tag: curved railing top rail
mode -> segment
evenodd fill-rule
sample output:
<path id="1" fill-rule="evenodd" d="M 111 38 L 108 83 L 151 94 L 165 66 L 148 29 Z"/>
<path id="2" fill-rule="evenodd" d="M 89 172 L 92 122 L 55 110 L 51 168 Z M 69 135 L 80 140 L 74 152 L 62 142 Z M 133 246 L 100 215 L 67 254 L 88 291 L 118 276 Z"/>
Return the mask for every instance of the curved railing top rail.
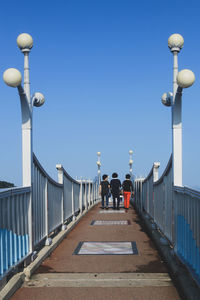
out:
<path id="1" fill-rule="evenodd" d="M 19 187 L 15 188 L 13 187 L 5 190 L 4 188 L 2 191 L 0 189 L 0 198 L 4 198 L 9 197 L 11 196 L 20 194 L 25 193 L 29 193 L 31 191 L 31 187 L 25 187 L 17 188 Z"/>
<path id="2" fill-rule="evenodd" d="M 197 191 L 187 187 L 180 187 L 174 186 L 173 189 L 174 191 L 180 193 L 190 195 L 192 197 L 200 199 L 200 191 Z"/>
<path id="3" fill-rule="evenodd" d="M 168 174 L 172 166 L 172 155 L 171 155 L 167 165 L 163 173 L 159 179 L 155 182 L 154 181 L 154 185 L 157 185 L 161 183 L 166 175 Z"/>
<path id="4" fill-rule="evenodd" d="M 154 165 L 153 165 L 149 173 L 145 179 L 144 178 L 143 182 L 144 184 L 147 180 L 148 182 L 148 180 L 152 175 L 153 177 L 153 173 Z"/>
<path id="5" fill-rule="evenodd" d="M 80 185 L 80 182 L 71 177 L 64 168 L 61 164 L 57 164 L 56 167 L 58 169 L 63 171 L 63 173 L 65 176 L 66 177 L 71 181 L 75 183 Z"/>
<path id="6" fill-rule="evenodd" d="M 44 169 L 38 160 L 35 154 L 33 154 L 33 161 L 39 169 L 44 176 L 47 177 L 47 178 L 49 181 L 50 182 L 54 185 L 58 187 L 62 187 L 62 184 L 61 184 L 57 182 L 48 175 L 48 174 Z"/>

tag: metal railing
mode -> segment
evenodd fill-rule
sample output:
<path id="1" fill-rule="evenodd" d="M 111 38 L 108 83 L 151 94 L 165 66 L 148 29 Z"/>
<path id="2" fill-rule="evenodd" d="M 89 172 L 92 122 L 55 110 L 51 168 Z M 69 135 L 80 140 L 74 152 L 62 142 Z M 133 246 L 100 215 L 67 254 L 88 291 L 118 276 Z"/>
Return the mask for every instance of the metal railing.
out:
<path id="1" fill-rule="evenodd" d="M 40 164 L 35 155 L 33 157 L 33 171 L 34 175 L 32 195 L 32 201 L 33 205 L 32 206 L 33 210 L 32 214 L 33 232 L 33 249 L 36 246 L 54 230 L 61 224 L 62 196 L 63 198 L 63 185 L 53 180 L 46 172 Z"/>
<path id="2" fill-rule="evenodd" d="M 162 175 L 159 180 L 155 181 L 153 186 L 154 200 L 154 218 L 156 223 L 170 241 L 173 242 L 174 240 L 174 211 L 173 207 L 172 190 L 172 157 L 170 157 L 169 161 Z"/>
<path id="3" fill-rule="evenodd" d="M 182 260 L 185 263 L 200 277 L 200 192 L 198 192 L 186 187 L 173 187 L 173 196 L 175 207 L 175 250 L 178 255 Z"/>
<path id="4" fill-rule="evenodd" d="M 6 191 L 0 193 L 0 277 L 6 274 L 7 271 L 13 266 L 21 262 L 23 258 L 27 256 L 30 252 L 30 238 L 32 229 L 29 220 L 31 212 L 31 203 L 30 199 L 31 195 L 31 188 L 30 187 L 26 188 L 13 188 Z"/>
<path id="5" fill-rule="evenodd" d="M 153 217 L 154 214 L 153 209 L 153 166 L 148 176 L 144 179 L 143 184 L 143 196 L 142 200 L 143 206 L 148 213 Z"/>
<path id="6" fill-rule="evenodd" d="M 184 187 L 174 187 L 172 181 L 172 156 L 170 159 L 165 170 L 160 178 L 155 181 L 155 177 L 153 176 L 154 166 L 151 170 L 149 174 L 146 178 L 140 178 L 135 180 L 135 204 L 138 210 L 146 212 L 153 220 L 172 245 L 177 255 L 185 264 L 190 269 L 194 276 L 197 276 L 200 280 L 200 192 Z"/>
<path id="7" fill-rule="evenodd" d="M 77 215 L 87 209 L 98 200 L 98 181 L 94 182 L 90 180 L 74 180 L 65 170 L 61 165 L 57 165 L 58 175 L 58 182 L 52 179 L 42 167 L 35 155 L 33 155 L 33 182 L 32 187 L 15 188 L 9 189 L 0 193 L 0 281 L 15 267 L 22 262 L 35 251 L 36 247 L 44 244 L 49 245 L 51 242 L 50 235 L 56 230 L 66 228 L 66 224 L 75 219 Z"/>

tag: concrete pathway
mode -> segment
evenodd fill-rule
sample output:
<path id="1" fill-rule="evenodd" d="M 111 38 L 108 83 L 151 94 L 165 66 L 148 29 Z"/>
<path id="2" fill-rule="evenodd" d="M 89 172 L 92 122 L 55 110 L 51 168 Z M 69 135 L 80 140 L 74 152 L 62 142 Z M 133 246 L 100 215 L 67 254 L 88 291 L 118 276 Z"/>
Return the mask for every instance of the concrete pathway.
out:
<path id="1" fill-rule="evenodd" d="M 142 228 L 138 217 L 132 208 L 126 212 L 122 209 L 119 211 L 111 212 L 111 208 L 103 213 L 98 204 L 85 215 L 77 225 L 49 257 L 43 263 L 32 277 L 30 281 L 26 282 L 15 294 L 11 299 L 13 300 L 34 299 L 40 300 L 67 299 L 106 299 L 157 300 L 178 300 L 180 298 L 168 274 L 167 268 L 159 256 L 154 246 Z M 137 251 L 135 255 L 96 255 L 76 255 L 73 251 L 82 249 L 80 242 L 136 242 Z M 112 245 L 111 250 L 121 252 Z M 113 224 L 100 221 L 114 221 Z M 117 221 L 123 221 L 119 225 Z M 95 221 L 98 221 L 95 226 Z"/>

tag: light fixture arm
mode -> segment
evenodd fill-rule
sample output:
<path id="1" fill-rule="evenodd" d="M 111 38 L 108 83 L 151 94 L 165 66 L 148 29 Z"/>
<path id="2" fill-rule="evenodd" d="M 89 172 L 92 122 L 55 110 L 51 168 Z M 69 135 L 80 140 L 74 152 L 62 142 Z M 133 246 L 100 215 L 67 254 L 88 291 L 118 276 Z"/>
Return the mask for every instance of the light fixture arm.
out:
<path id="1" fill-rule="evenodd" d="M 28 101 L 27 96 L 25 92 L 23 87 L 21 85 L 16 88 L 18 88 L 18 92 L 20 97 L 21 106 L 22 122 L 22 128 L 31 128 L 32 126 L 32 104 L 30 108 L 30 106 Z"/>

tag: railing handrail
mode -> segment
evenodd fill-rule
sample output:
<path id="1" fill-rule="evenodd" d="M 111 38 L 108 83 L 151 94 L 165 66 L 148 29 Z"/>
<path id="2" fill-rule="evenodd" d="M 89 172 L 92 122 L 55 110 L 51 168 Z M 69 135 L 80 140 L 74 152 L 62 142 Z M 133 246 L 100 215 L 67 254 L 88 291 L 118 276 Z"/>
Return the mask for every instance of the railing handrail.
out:
<path id="1" fill-rule="evenodd" d="M 17 195 L 25 193 L 27 193 L 31 192 L 31 187 L 11 187 L 13 188 L 9 188 L 3 191 L 0 191 L 0 198 L 11 197 L 9 196 Z"/>
<path id="2" fill-rule="evenodd" d="M 148 179 L 152 176 L 153 176 L 154 163 L 149 173 L 145 179 L 144 179 L 143 183 L 145 183 L 147 180 L 148 182 Z"/>
<path id="3" fill-rule="evenodd" d="M 57 182 L 52 178 L 50 176 L 44 169 L 37 158 L 35 154 L 33 152 L 33 161 L 39 169 L 42 174 L 47 178 L 49 182 L 58 187 L 62 187 L 63 185 Z"/>
<path id="4" fill-rule="evenodd" d="M 191 271 L 193 278 L 200 280 L 200 271 L 199 267 L 200 253 L 199 255 L 200 244 L 199 225 L 200 191 L 184 186 L 173 186 L 172 160 L 172 156 L 171 156 L 165 169 L 161 177 L 157 181 L 153 182 L 152 174 L 152 169 L 147 177 L 139 186 L 136 180 L 135 189 L 135 204 L 141 212 L 145 211 L 153 220 L 155 224 L 173 246 L 176 254 L 179 258 Z"/>
<path id="5" fill-rule="evenodd" d="M 57 169 L 58 169 L 58 168 L 63 171 L 63 175 L 68 178 L 68 179 L 74 183 L 81 185 L 79 184 L 81 183 L 70 176 L 62 165 L 63 164 L 58 164 L 56 165 Z"/>
<path id="6" fill-rule="evenodd" d="M 155 182 L 154 181 L 154 185 L 157 185 L 161 183 L 166 175 L 168 174 L 172 166 L 172 155 L 171 155 L 168 162 L 166 167 L 160 178 Z"/>
<path id="7" fill-rule="evenodd" d="M 189 195 L 192 197 L 194 197 L 200 199 L 200 191 L 195 190 L 188 187 L 181 187 L 173 186 L 173 190 L 176 192 Z"/>

